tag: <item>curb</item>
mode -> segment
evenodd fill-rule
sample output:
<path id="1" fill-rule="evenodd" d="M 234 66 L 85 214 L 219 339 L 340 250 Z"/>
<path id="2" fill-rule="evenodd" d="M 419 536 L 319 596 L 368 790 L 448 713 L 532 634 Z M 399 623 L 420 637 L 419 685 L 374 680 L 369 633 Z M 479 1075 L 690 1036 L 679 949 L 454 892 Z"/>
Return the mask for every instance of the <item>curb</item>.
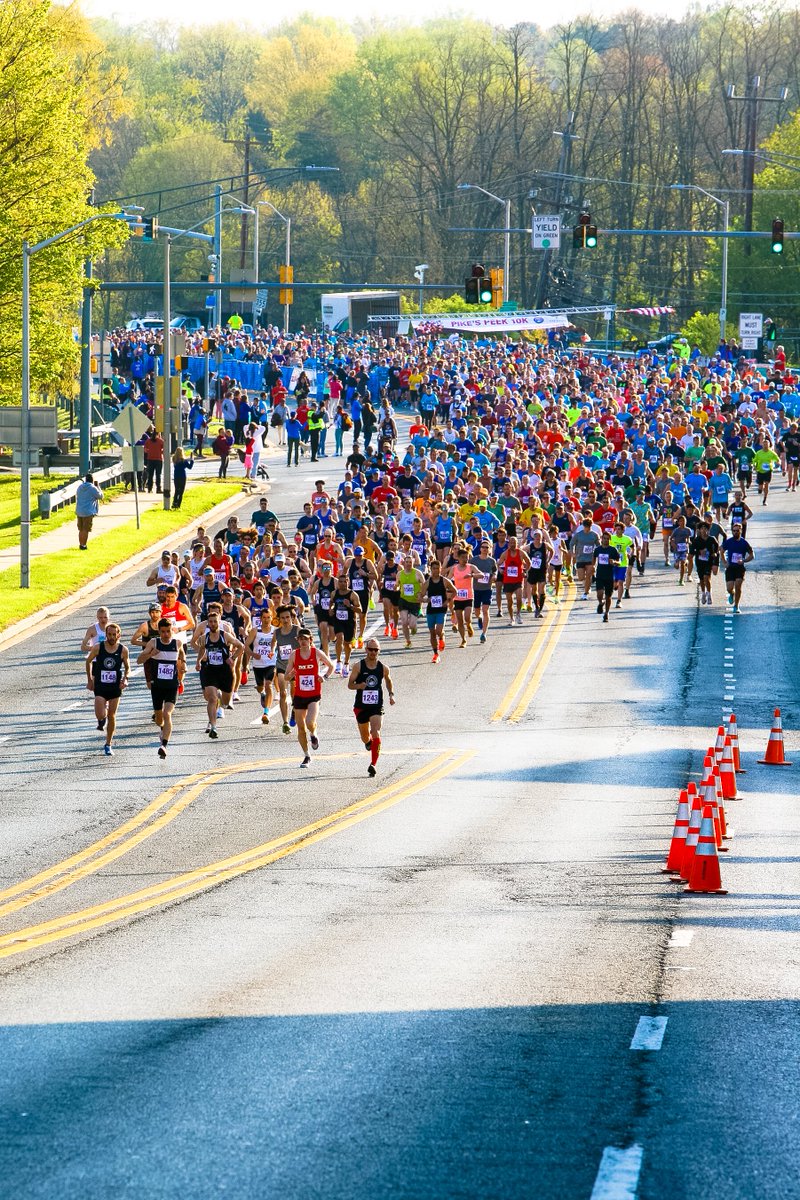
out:
<path id="1" fill-rule="evenodd" d="M 226 517 L 248 499 L 242 491 L 194 518 L 187 524 L 154 542 L 128 559 L 89 581 L 68 597 L 47 606 L 8 627 L 0 633 L 0 651 L 7 649 L 25 640 L 62 617 L 79 608 L 95 594 L 104 590 L 111 584 L 122 583 L 135 574 L 143 564 L 151 561 L 154 553 L 158 553 L 165 548 L 170 548 L 194 531 L 197 524 Z"/>

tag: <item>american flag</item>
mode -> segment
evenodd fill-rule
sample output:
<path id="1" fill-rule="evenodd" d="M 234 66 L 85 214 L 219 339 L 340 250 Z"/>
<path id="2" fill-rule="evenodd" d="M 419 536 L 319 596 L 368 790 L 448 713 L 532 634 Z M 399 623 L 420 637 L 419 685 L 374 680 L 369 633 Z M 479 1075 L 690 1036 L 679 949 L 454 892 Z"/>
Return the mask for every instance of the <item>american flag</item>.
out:
<path id="1" fill-rule="evenodd" d="M 640 315 L 653 317 L 667 314 L 671 314 L 675 312 L 674 308 L 670 306 L 654 306 L 650 307 L 635 307 L 619 311 Z"/>

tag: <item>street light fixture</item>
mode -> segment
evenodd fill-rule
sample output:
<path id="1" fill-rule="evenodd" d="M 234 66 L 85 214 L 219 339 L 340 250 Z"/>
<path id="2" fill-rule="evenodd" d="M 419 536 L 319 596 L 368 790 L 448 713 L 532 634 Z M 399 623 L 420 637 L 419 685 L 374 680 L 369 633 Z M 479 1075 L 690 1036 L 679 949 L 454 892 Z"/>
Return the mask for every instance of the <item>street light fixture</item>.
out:
<path id="1" fill-rule="evenodd" d="M 720 325 L 720 342 L 725 342 L 725 326 L 727 315 L 728 261 L 729 239 L 725 236 L 723 240 L 721 266 L 721 305 L 719 313 Z M 715 202 L 722 209 L 723 219 L 723 227 L 725 234 L 729 232 L 730 201 L 720 198 L 698 185 L 678 183 L 671 185 L 671 190 L 698 192 Z"/>
<path id="2" fill-rule="evenodd" d="M 503 296 L 504 303 L 509 301 L 510 245 L 511 199 L 504 199 L 478 185 L 467 183 L 457 184 L 457 190 L 474 190 L 480 192 L 504 206 L 505 210 L 504 259 Z"/>

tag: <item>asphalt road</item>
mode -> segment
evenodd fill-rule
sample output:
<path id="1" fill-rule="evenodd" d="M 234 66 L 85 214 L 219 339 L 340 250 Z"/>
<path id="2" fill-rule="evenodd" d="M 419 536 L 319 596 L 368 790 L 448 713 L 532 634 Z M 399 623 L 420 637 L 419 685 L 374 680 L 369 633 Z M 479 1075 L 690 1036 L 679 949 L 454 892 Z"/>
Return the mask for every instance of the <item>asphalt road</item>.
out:
<path id="1" fill-rule="evenodd" d="M 549 621 L 496 629 L 485 646 L 449 647 L 440 666 L 432 666 L 421 634 L 413 651 L 387 646 L 399 702 L 386 715 L 380 775 L 369 781 L 344 682 L 325 685 L 320 753 L 302 773 L 296 740 L 261 725 L 252 687 L 212 745 L 195 684 L 179 708 L 169 760 L 160 763 L 140 675 L 122 701 L 116 758 L 106 761 L 84 689 L 78 644 L 95 606 L 81 609 L 0 655 L 3 685 L 0 931 L 0 1196 L 17 1198 L 218 1197 L 472 1198 L 746 1200 L 800 1197 L 798 1120 L 800 863 L 797 502 L 780 490 L 750 526 L 758 557 L 740 617 L 726 621 L 720 581 L 714 610 L 702 609 L 671 572 L 655 565 L 606 627 L 589 604 L 567 602 Z M 746 772 L 727 815 L 735 833 L 721 867 L 728 896 L 687 897 L 660 872 L 681 785 L 699 776 L 703 751 L 728 705 L 738 713 Z M 295 513 L 317 469 L 270 464 L 273 507 Z M 782 708 L 792 769 L 759 767 L 774 705 Z M 142 618 L 143 574 L 104 598 L 127 632 Z M 329 458 L 320 473 L 335 484 L 341 469 Z M 649 1049 L 630 1049 L 637 1032 Z"/>

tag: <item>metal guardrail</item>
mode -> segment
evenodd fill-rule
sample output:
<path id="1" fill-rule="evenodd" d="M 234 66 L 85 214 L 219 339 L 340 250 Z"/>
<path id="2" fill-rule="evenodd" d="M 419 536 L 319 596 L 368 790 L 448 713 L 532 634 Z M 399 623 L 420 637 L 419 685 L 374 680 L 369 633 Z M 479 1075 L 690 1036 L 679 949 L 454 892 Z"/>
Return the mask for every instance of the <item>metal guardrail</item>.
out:
<path id="1" fill-rule="evenodd" d="M 53 511 L 75 501 L 78 488 L 83 481 L 80 477 L 73 482 L 53 491 L 44 491 L 40 493 L 38 500 L 39 514 L 43 519 L 47 519 Z M 92 473 L 94 483 L 102 489 L 117 482 L 124 474 L 121 462 Z"/>

